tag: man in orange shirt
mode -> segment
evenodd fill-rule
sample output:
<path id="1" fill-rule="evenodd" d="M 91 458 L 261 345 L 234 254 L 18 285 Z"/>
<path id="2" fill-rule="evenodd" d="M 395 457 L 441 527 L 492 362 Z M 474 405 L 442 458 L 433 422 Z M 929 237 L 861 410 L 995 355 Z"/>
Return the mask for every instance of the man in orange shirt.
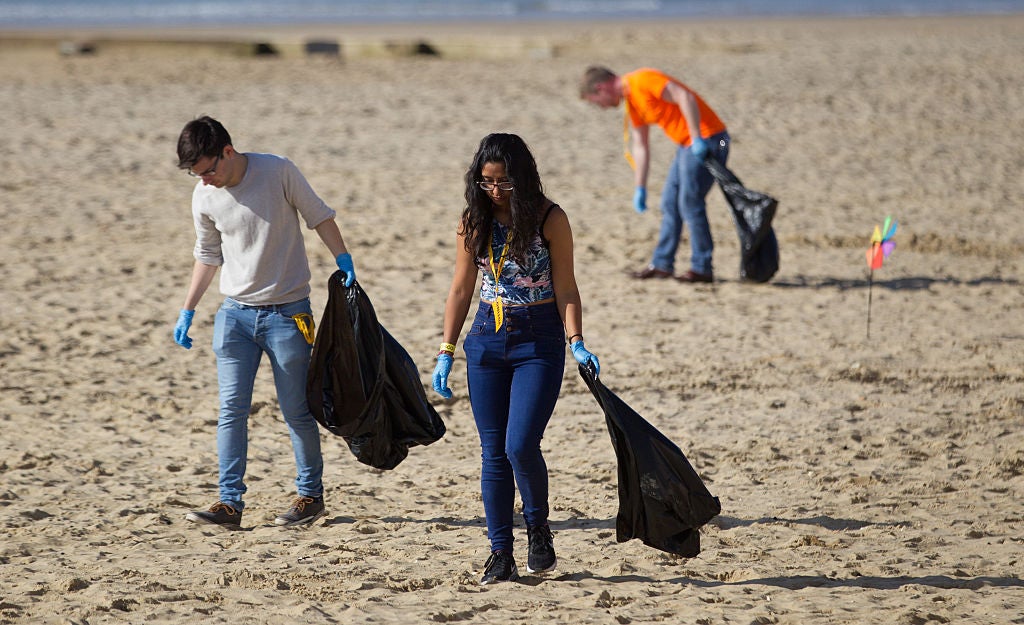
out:
<path id="1" fill-rule="evenodd" d="M 631 274 L 636 279 L 665 278 L 673 276 L 676 255 L 684 222 L 689 226 L 691 247 L 690 269 L 673 277 L 682 283 L 709 283 L 713 281 L 712 256 L 713 244 L 706 212 L 705 198 L 714 180 L 702 161 L 709 155 L 724 164 L 728 156 L 729 136 L 725 126 L 712 109 L 691 89 L 680 81 L 657 70 L 644 68 L 620 76 L 605 67 L 595 66 L 586 69 L 580 87 L 580 97 L 602 108 L 614 108 L 625 101 L 625 132 L 631 135 L 630 148 L 626 155 L 635 172 L 634 208 L 641 213 L 646 210 L 646 190 L 649 165 L 649 125 L 657 124 L 678 146 L 661 198 L 662 222 L 659 236 L 650 265 Z"/>

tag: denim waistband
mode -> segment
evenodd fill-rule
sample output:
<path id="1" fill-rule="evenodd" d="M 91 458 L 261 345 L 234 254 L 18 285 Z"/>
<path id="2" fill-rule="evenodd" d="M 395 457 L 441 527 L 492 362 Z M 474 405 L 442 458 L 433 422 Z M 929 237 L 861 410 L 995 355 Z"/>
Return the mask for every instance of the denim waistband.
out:
<path id="1" fill-rule="evenodd" d="M 541 301 L 535 302 L 515 303 L 511 304 L 503 301 L 503 308 L 507 309 L 529 307 L 537 307 L 556 303 L 555 297 L 552 297 Z M 493 302 L 482 298 L 479 299 L 481 307 L 485 306 L 489 307 L 493 306 Z"/>
<path id="2" fill-rule="evenodd" d="M 502 307 L 504 317 L 537 318 L 547 317 L 552 315 L 559 316 L 557 305 L 555 299 L 541 303 L 525 305 L 506 305 Z M 489 318 L 493 316 L 493 308 L 490 302 L 481 299 L 477 314 L 481 314 Z"/>
<path id="3" fill-rule="evenodd" d="M 309 298 L 305 298 L 291 302 L 279 304 L 263 305 L 252 305 L 243 303 L 229 297 L 225 298 L 225 302 L 231 305 L 242 309 L 257 310 L 262 310 L 278 312 L 282 310 L 307 301 Z"/>

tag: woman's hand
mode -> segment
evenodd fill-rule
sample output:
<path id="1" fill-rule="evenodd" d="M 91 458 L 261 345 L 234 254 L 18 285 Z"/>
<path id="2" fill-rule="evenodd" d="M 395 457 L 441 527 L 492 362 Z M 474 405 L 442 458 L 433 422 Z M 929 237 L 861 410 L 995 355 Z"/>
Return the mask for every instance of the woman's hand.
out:
<path id="1" fill-rule="evenodd" d="M 570 347 L 573 355 L 579 364 L 585 367 L 592 367 L 595 378 L 599 375 L 600 369 L 598 358 L 593 354 L 587 350 L 582 339 L 571 344 Z"/>
<path id="2" fill-rule="evenodd" d="M 452 398 L 452 393 L 448 386 L 448 379 L 454 360 L 452 355 L 445 353 L 440 353 L 437 358 L 437 362 L 433 374 L 432 384 L 433 390 L 446 399 Z"/>

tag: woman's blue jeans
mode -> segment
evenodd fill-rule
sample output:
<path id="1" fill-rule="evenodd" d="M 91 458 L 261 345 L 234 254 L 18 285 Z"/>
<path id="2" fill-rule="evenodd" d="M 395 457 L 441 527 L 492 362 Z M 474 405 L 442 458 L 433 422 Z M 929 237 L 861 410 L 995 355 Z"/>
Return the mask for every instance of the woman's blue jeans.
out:
<path id="1" fill-rule="evenodd" d="M 713 242 L 706 213 L 706 196 L 715 182 L 707 168 L 692 153 L 689 147 L 679 146 L 668 173 L 661 199 L 662 220 L 658 240 L 651 261 L 652 267 L 672 273 L 684 223 L 689 227 L 691 250 L 690 268 L 697 273 L 708 275 L 713 274 L 712 263 Z M 729 150 L 729 137 L 726 131 L 706 138 L 709 147 L 708 154 L 725 165 Z"/>
<path id="2" fill-rule="evenodd" d="M 468 384 L 471 404 L 482 447 L 481 488 L 491 550 L 512 550 L 514 498 L 517 484 L 523 503 L 523 515 L 528 526 L 545 525 L 548 520 L 548 472 L 540 447 L 542 437 L 559 395 L 565 364 L 565 342 L 562 323 L 555 303 L 504 307 L 504 326 L 496 333 L 492 308 L 482 303 L 464 345 L 467 362 Z"/>
<path id="3" fill-rule="evenodd" d="M 295 484 L 298 495 L 316 497 L 323 494 L 322 479 L 323 467 L 318 426 L 307 405 L 306 384 L 311 348 L 291 317 L 299 313 L 312 313 L 308 298 L 296 302 L 274 306 L 247 306 L 227 297 L 215 317 L 213 347 L 217 360 L 220 408 L 217 430 L 220 501 L 241 509 L 244 505 L 242 498 L 246 490 L 244 479 L 246 469 L 248 434 L 247 426 L 256 374 L 263 353 L 267 354 L 272 367 L 279 405 L 290 434 L 297 471 Z"/>

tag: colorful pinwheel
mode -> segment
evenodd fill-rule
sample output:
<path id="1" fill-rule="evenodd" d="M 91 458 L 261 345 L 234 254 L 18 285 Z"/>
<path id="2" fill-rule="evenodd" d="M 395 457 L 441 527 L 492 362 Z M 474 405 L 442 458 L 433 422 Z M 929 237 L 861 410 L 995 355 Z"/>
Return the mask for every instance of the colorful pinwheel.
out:
<path id="1" fill-rule="evenodd" d="M 870 328 L 873 274 L 875 269 L 880 269 L 895 247 L 895 243 L 892 239 L 897 229 L 897 222 L 891 216 L 887 216 L 881 229 L 877 224 L 871 237 L 871 247 L 867 250 L 866 255 L 869 272 L 868 282 L 869 288 L 867 319 L 867 338 L 870 339 Z"/>

